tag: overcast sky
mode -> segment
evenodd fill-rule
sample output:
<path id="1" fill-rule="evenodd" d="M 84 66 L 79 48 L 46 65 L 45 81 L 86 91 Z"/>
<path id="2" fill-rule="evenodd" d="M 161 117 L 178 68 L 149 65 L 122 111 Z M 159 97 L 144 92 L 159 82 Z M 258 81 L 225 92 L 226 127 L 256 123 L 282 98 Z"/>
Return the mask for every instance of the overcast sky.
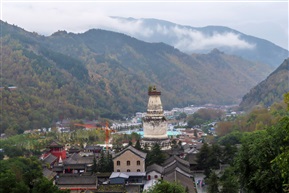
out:
<path id="1" fill-rule="evenodd" d="M 77 33 L 84 32 L 92 28 L 101 28 L 110 27 L 118 24 L 107 16 L 114 16 L 140 18 L 154 18 L 168 21 L 182 25 L 188 25 L 194 27 L 202 27 L 210 25 L 217 25 L 229 27 L 246 34 L 268 40 L 288 50 L 288 1 L 271 2 L 259 1 L 251 2 L 237 1 L 239 2 L 225 1 L 220 1 L 216 2 L 212 1 L 207 2 L 199 1 L 179 1 L 175 2 L 163 1 L 140 1 L 92 1 L 94 0 L 87 1 L 65 0 L 67 1 L 47 0 L 30 1 L 24 0 L 0 0 L 1 5 L 1 20 L 18 26 L 30 32 L 36 32 L 43 35 L 49 35 L 59 30 L 64 30 Z"/>

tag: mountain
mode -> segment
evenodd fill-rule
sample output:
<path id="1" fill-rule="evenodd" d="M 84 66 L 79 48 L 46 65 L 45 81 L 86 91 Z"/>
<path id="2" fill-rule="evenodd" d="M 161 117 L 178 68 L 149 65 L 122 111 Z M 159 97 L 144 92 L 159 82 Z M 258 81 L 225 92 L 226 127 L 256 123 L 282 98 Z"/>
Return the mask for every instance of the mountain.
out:
<path id="1" fill-rule="evenodd" d="M 208 54 L 194 55 L 187 55 L 172 47 L 162 43 L 146 43 L 122 34 L 101 30 L 92 29 L 82 34 L 69 34 L 63 35 L 53 34 L 46 43 L 48 47 L 70 56 L 78 55 L 84 59 L 85 54 L 90 52 L 95 61 L 89 67 L 91 72 L 96 72 L 96 76 L 103 78 L 105 82 L 114 84 L 117 88 L 124 87 L 119 83 L 120 79 L 129 78 L 124 80 L 126 84 L 135 82 L 133 89 L 145 88 L 150 84 L 158 85 L 158 88 L 164 92 L 163 97 L 165 101 L 170 101 L 164 107 L 172 107 L 178 104 L 185 105 L 189 102 L 201 104 L 209 102 L 222 104 L 229 103 L 234 103 L 242 97 L 241 90 L 251 88 L 248 84 L 253 85 L 262 80 L 272 68 L 266 65 L 247 61 L 235 56 L 230 56 L 221 52 L 216 49 Z M 65 49 L 59 49 L 62 47 L 77 47 L 77 45 L 83 45 L 87 46 L 86 53 L 84 53 L 80 50 Z M 110 85 L 106 84 L 106 89 L 110 90 Z M 124 95 L 131 95 L 129 92 Z M 84 61 L 88 64 L 90 61 Z M 127 88 L 122 91 L 126 92 Z M 70 45 L 66 44 L 67 41 Z"/>
<path id="2" fill-rule="evenodd" d="M 248 110 L 252 108 L 253 106 L 258 105 L 263 105 L 267 107 L 271 106 L 274 102 L 279 102 L 283 101 L 284 94 L 288 92 L 289 92 L 289 58 L 287 58 L 282 64 L 263 81 L 253 88 L 244 96 L 240 104 L 240 108 L 244 110 Z"/>
<path id="3" fill-rule="evenodd" d="M 227 54 L 240 56 L 245 59 L 257 62 L 265 63 L 277 68 L 282 61 L 289 56 L 288 50 L 282 48 L 266 40 L 245 34 L 230 28 L 222 26 L 213 26 L 199 27 L 185 26 L 162 20 L 152 19 L 140 19 L 116 17 L 111 17 L 125 27 L 117 29 L 112 26 L 109 30 L 122 32 L 144 41 L 151 42 L 162 42 L 172 46 L 188 54 L 197 53 L 208 53 L 215 48 Z"/>
<path id="4" fill-rule="evenodd" d="M 189 55 L 163 43 L 147 43 L 120 33 L 96 29 L 92 29 L 84 33 L 75 34 L 64 31 L 59 31 L 49 36 L 42 36 L 1 21 L 1 60 L 2 64 L 1 85 L 1 123 L 0 128 L 2 133 L 6 128 L 19 131 L 31 128 L 47 127 L 57 120 L 65 118 L 75 119 L 80 118 L 94 119 L 100 117 L 119 119 L 139 111 L 145 111 L 147 104 L 147 90 L 149 85 L 155 85 L 162 93 L 162 101 L 165 109 L 192 104 L 214 103 L 219 104 L 236 104 L 246 92 L 273 71 L 272 67 L 265 64 L 248 61 L 236 56 L 227 55 L 216 49 L 207 54 L 197 54 Z M 18 88 L 11 90 L 7 86 L 15 86 Z"/>

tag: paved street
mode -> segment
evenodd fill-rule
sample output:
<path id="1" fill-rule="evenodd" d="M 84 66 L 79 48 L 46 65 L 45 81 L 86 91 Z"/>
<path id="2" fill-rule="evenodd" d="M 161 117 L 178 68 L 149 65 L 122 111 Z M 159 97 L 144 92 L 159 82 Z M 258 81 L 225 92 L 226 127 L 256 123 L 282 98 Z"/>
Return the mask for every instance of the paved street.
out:
<path id="1" fill-rule="evenodd" d="M 205 175 L 202 173 L 195 173 L 194 176 L 196 185 L 197 193 L 204 193 L 208 192 L 206 190 L 207 185 L 202 186 L 201 184 L 198 184 L 198 181 L 204 181 Z"/>

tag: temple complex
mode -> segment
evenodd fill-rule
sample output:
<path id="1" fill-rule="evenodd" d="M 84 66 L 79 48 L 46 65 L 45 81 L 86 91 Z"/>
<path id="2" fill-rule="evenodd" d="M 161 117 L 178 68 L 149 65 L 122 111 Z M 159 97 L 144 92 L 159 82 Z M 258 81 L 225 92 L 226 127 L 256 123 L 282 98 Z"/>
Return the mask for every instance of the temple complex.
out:
<path id="1" fill-rule="evenodd" d="M 156 142 L 160 145 L 162 149 L 166 149 L 170 148 L 170 140 L 168 139 L 167 130 L 167 122 L 164 113 L 160 97 L 161 93 L 160 91 L 157 91 L 155 86 L 151 88 L 150 87 L 148 93 L 149 97 L 146 116 L 143 119 L 143 124 L 144 136 L 141 143 L 143 147 L 146 146 L 150 149 Z"/>

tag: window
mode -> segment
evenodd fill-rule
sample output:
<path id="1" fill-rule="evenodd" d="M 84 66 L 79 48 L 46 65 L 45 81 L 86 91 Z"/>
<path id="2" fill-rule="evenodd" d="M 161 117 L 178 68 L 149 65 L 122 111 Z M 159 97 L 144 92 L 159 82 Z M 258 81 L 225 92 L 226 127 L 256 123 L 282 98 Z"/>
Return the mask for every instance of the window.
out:
<path id="1" fill-rule="evenodd" d="M 117 165 L 120 166 L 120 161 L 117 161 Z"/>
<path id="2" fill-rule="evenodd" d="M 155 175 L 155 179 L 159 178 L 157 177 L 159 176 Z"/>
<path id="3" fill-rule="evenodd" d="M 120 172 L 119 168 L 117 171 L 118 172 Z"/>
<path id="4" fill-rule="evenodd" d="M 140 172 L 140 169 L 137 169 L 137 172 Z"/>
<path id="5" fill-rule="evenodd" d="M 137 161 L 137 165 L 140 165 L 140 161 Z"/>
<path id="6" fill-rule="evenodd" d="M 127 172 L 130 172 L 130 169 L 128 169 Z"/>
<path id="7" fill-rule="evenodd" d="M 130 161 L 127 161 L 127 166 L 131 165 L 130 164 Z"/>

